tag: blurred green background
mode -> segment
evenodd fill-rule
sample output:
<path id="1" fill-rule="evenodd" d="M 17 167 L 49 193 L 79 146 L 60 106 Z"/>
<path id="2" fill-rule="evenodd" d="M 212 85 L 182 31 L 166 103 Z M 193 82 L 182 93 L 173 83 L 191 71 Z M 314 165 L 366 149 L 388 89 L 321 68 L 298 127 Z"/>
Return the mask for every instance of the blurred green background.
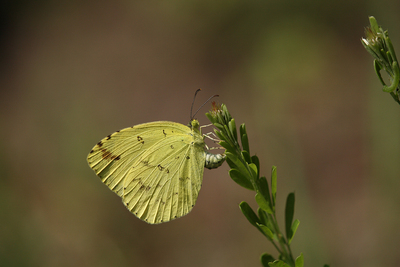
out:
<path id="1" fill-rule="evenodd" d="M 373 71 L 372 58 L 359 42 L 370 15 L 374 15 L 383 29 L 388 29 L 395 48 L 400 52 L 400 2 L 393 0 L 320 1 L 312 0 L 295 1 L 179 0 L 157 1 L 26 1 L 3 1 L 1 9 L 0 62 L 0 173 L 0 266 L 260 266 L 259 257 L 265 251 L 277 256 L 273 247 L 246 220 L 237 206 L 244 199 L 254 206 L 254 193 L 237 186 L 229 177 L 227 164 L 213 171 L 205 170 L 203 185 L 196 206 L 189 215 L 169 223 L 154 226 L 144 223 L 128 212 L 118 197 L 103 185 L 86 163 L 86 155 L 100 139 L 119 129 L 146 122 L 164 120 L 187 123 L 193 95 L 197 88 L 203 88 L 196 102 L 197 107 L 212 94 L 219 94 L 219 103 L 225 103 L 238 124 L 246 122 L 252 151 L 258 155 L 262 164 L 262 174 L 268 177 L 272 164 L 278 167 L 278 217 L 282 223 L 284 204 L 288 192 L 296 192 L 296 217 L 302 222 L 292 244 L 295 256 L 304 252 L 306 266 L 322 266 L 325 262 L 335 266 L 400 266 L 399 234 L 400 206 L 400 142 L 399 107 L 381 87 Z M 208 104 L 197 116 L 201 124 L 208 124 L 205 114 Z"/>

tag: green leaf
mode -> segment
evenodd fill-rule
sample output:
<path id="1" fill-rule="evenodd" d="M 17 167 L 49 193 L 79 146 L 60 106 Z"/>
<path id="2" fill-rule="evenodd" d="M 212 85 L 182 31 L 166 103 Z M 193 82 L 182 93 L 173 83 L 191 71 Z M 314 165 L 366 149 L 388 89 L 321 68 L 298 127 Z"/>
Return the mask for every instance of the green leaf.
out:
<path id="1" fill-rule="evenodd" d="M 264 211 L 268 213 L 273 214 L 273 212 L 271 208 L 269 203 L 260 192 L 257 192 L 256 196 L 255 197 L 256 201 L 260 208 L 264 210 Z"/>
<path id="2" fill-rule="evenodd" d="M 289 267 L 291 266 L 287 264 L 281 260 L 275 260 L 277 261 L 271 262 L 270 261 L 269 266 L 272 267 Z"/>
<path id="3" fill-rule="evenodd" d="M 241 151 L 241 153 L 243 157 L 246 161 L 246 162 L 250 164 L 251 163 L 252 163 L 251 157 L 250 156 L 247 151 Z"/>
<path id="4" fill-rule="evenodd" d="M 233 142 L 237 140 L 236 139 L 235 140 L 228 126 L 226 125 L 224 125 L 224 132 L 229 139 L 226 139 Z"/>
<path id="5" fill-rule="evenodd" d="M 265 225 L 261 224 L 257 224 L 257 225 L 261 230 L 266 237 L 271 241 L 274 239 L 274 233 L 272 232 L 270 228 Z"/>
<path id="6" fill-rule="evenodd" d="M 230 121 L 232 118 L 225 104 L 221 104 L 221 108 L 222 112 L 223 113 L 226 120 L 226 121 Z"/>
<path id="7" fill-rule="evenodd" d="M 258 156 L 255 155 L 251 157 L 252 164 L 253 162 L 257 167 L 257 173 L 260 174 L 260 164 Z M 259 178 L 258 176 L 257 178 Z"/>
<path id="8" fill-rule="evenodd" d="M 277 186 L 277 173 L 276 166 L 274 166 L 272 167 L 271 176 L 271 183 L 272 201 L 272 205 L 275 209 L 276 198 Z"/>
<path id="9" fill-rule="evenodd" d="M 226 161 L 231 169 L 234 168 L 236 168 L 236 165 L 227 157 L 226 156 Z"/>
<path id="10" fill-rule="evenodd" d="M 257 166 L 253 163 L 247 165 L 249 166 L 253 179 L 253 180 L 257 180 L 258 178 Z"/>
<path id="11" fill-rule="evenodd" d="M 216 119 L 216 118 L 207 112 L 206 114 L 205 112 L 206 117 L 210 120 L 210 122 L 214 124 L 214 122 L 215 124 L 217 120 Z"/>
<path id="12" fill-rule="evenodd" d="M 386 35 L 384 39 L 388 49 L 390 53 L 393 60 L 393 61 L 397 62 L 397 59 L 394 48 L 390 39 L 386 33 Z"/>
<path id="13" fill-rule="evenodd" d="M 400 70 L 397 62 L 395 60 L 392 65 L 392 70 L 393 68 L 394 75 L 392 78 L 392 82 L 390 86 L 383 86 L 383 89 L 381 89 L 385 92 L 392 92 L 396 89 L 399 84 L 400 78 Z"/>
<path id="14" fill-rule="evenodd" d="M 233 118 L 229 121 L 229 129 L 232 134 L 232 135 L 234 138 L 234 140 L 238 140 L 237 137 L 237 133 L 235 121 Z"/>
<path id="15" fill-rule="evenodd" d="M 233 169 L 229 170 L 229 174 L 232 179 L 233 180 L 238 184 L 243 187 L 250 190 L 254 191 L 255 190 L 251 182 L 240 172 L 236 169 L 232 168 Z"/>
<path id="16" fill-rule="evenodd" d="M 224 148 L 225 148 L 226 151 L 231 153 L 234 154 L 235 154 L 235 150 L 228 142 L 224 141 L 220 141 L 219 144 Z"/>
<path id="17" fill-rule="evenodd" d="M 373 30 L 376 34 L 379 30 L 379 28 L 378 24 L 376 20 L 373 16 L 370 16 L 369 19 L 372 31 Z"/>
<path id="18" fill-rule="evenodd" d="M 265 211 L 259 207 L 257 210 L 258 216 L 262 223 L 263 224 L 269 227 L 270 227 L 269 223 L 270 225 L 269 219 Z"/>
<path id="19" fill-rule="evenodd" d="M 290 245 L 292 240 L 293 240 L 294 237 L 300 223 L 300 222 L 297 218 L 293 223 L 291 229 L 292 233 L 292 237 L 289 239 L 288 240 L 288 244 Z"/>
<path id="20" fill-rule="evenodd" d="M 225 152 L 225 154 L 229 160 L 233 163 L 236 169 L 244 175 L 250 177 L 251 179 L 251 172 L 250 174 L 247 168 L 238 157 L 234 154 L 229 152 Z"/>
<path id="21" fill-rule="evenodd" d="M 248 138 L 247 134 L 243 134 L 245 135 L 241 135 L 241 142 L 243 150 L 248 151 L 246 152 L 250 153 L 249 149 L 249 145 Z"/>
<path id="22" fill-rule="evenodd" d="M 240 129 L 241 142 L 243 150 L 247 151 L 250 154 L 249 144 L 248 137 L 245 125 L 244 123 L 240 126 L 239 131 Z"/>
<path id="23" fill-rule="evenodd" d="M 259 219 L 255 213 L 249 205 L 244 201 L 240 203 L 239 206 L 242 212 L 251 224 L 256 227 L 260 230 L 258 224 L 257 226 L 257 222 L 259 224 L 261 223 Z"/>
<path id="24" fill-rule="evenodd" d="M 224 141 L 228 141 L 229 140 L 223 132 L 224 128 L 221 124 L 222 129 L 219 129 L 222 131 L 219 131 L 215 129 L 214 130 L 215 134 L 219 137 L 218 138 Z"/>
<path id="25" fill-rule="evenodd" d="M 295 261 L 295 267 L 302 267 L 304 266 L 304 262 L 303 255 L 301 252 L 300 256 L 297 257 Z"/>
<path id="26" fill-rule="evenodd" d="M 374 69 L 380 81 L 383 86 L 386 86 L 385 82 L 384 82 L 382 77 L 380 73 L 380 71 L 382 68 L 380 63 L 375 59 L 373 63 L 374 63 Z"/>
<path id="27" fill-rule="evenodd" d="M 285 215 L 285 222 L 286 236 L 288 240 L 292 239 L 293 234 L 292 230 L 292 226 L 294 211 L 295 198 L 294 193 L 290 193 L 287 198 L 286 202 Z"/>
<path id="28" fill-rule="evenodd" d="M 270 208 L 273 212 L 274 208 L 274 206 L 272 206 L 269 189 L 269 186 L 266 178 L 265 177 L 261 177 L 261 178 L 257 180 L 257 181 L 259 185 L 259 193 L 261 193 L 265 199 L 269 204 Z"/>
<path id="29" fill-rule="evenodd" d="M 271 255 L 267 253 L 263 253 L 261 256 L 261 259 L 260 259 L 263 266 L 263 267 L 267 267 L 269 266 L 268 264 L 269 262 L 273 262 L 275 260 L 272 255 Z"/>

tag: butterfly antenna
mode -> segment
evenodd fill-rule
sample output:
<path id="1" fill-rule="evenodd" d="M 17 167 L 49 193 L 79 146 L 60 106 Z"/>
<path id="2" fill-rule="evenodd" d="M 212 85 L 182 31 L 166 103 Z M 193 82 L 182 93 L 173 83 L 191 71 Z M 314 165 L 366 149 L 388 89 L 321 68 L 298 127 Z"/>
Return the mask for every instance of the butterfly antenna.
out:
<path id="1" fill-rule="evenodd" d="M 192 111 L 195 98 L 197 94 L 201 89 L 198 89 L 195 94 L 195 96 L 192 104 L 191 113 L 191 119 L 192 121 L 195 115 L 196 117 L 196 115 L 203 106 L 208 103 L 211 99 L 215 97 L 219 97 L 219 95 L 214 95 L 212 96 L 200 106 L 197 110 L 194 115 L 192 115 Z"/>
<path id="2" fill-rule="evenodd" d="M 194 96 L 191 107 L 190 116 L 191 121 L 193 119 L 192 112 L 193 108 L 197 93 L 202 90 L 201 89 L 200 87 L 199 89 L 197 89 L 194 95 Z"/>

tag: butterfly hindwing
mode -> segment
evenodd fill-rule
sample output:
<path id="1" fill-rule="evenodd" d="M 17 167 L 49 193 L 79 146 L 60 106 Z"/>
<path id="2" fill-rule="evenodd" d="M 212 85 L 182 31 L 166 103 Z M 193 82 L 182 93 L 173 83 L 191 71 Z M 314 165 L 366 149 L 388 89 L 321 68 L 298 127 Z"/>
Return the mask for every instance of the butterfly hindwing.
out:
<path id="1" fill-rule="evenodd" d="M 164 222 L 183 216 L 190 212 L 196 201 L 201 186 L 205 162 L 204 141 L 199 131 L 178 123 L 164 121 L 141 124 L 113 133 L 102 140 L 95 146 L 89 154 L 87 159 L 90 166 L 108 187 L 121 197 L 127 208 L 139 218 L 153 224 Z"/>
<path id="2" fill-rule="evenodd" d="M 202 139 L 194 143 L 194 138 L 202 136 L 191 135 L 187 134 L 186 136 L 173 136 L 171 139 L 167 138 L 162 140 L 142 154 L 136 163 L 131 169 L 127 175 L 124 184 L 124 189 L 123 200 L 128 209 L 139 218 L 153 224 L 156 223 L 166 222 L 172 219 L 188 214 L 196 202 L 202 181 L 205 157 Z"/>

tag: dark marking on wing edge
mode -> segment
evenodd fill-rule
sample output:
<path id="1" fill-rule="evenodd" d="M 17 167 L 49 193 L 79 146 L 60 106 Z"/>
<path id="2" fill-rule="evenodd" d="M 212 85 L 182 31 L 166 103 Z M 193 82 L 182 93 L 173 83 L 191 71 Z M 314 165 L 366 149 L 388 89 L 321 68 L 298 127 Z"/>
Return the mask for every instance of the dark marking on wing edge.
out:
<path id="1" fill-rule="evenodd" d="M 101 147 L 103 144 L 103 142 L 101 141 L 97 143 L 97 146 Z"/>
<path id="2" fill-rule="evenodd" d="M 106 140 L 109 140 L 110 139 L 112 134 L 109 134 L 106 138 Z"/>
<path id="3" fill-rule="evenodd" d="M 102 157 L 103 159 L 114 160 L 119 160 L 120 158 L 120 156 L 114 155 L 110 152 L 107 150 L 103 148 L 100 148 L 100 150 L 102 153 Z"/>

